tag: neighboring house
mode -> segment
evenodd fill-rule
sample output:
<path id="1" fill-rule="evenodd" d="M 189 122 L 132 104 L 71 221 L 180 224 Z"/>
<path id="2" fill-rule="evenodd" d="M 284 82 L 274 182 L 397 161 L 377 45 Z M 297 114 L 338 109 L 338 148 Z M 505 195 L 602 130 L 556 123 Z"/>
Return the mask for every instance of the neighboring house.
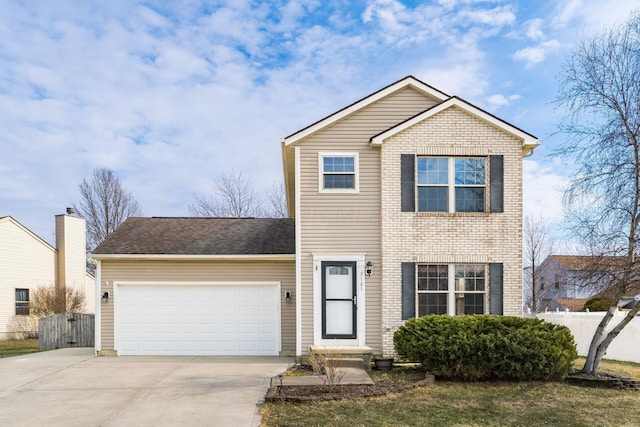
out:
<path id="1" fill-rule="evenodd" d="M 53 247 L 10 216 L 0 217 L 0 339 L 13 338 L 21 327 L 20 317 L 29 315 L 31 293 L 39 287 L 52 286 L 69 286 L 83 290 L 86 298 L 86 311 L 93 313 L 95 305 L 95 278 L 86 272 L 86 243 L 84 219 L 68 214 L 55 216 L 56 236 L 56 248 Z"/>
<path id="2" fill-rule="evenodd" d="M 393 332 L 408 318 L 433 313 L 461 314 L 486 313 L 521 315 L 522 302 L 522 159 L 540 143 L 535 137 L 456 97 L 452 97 L 412 77 L 407 77 L 281 140 L 289 219 L 151 218 L 130 218 L 93 252 L 98 264 L 99 292 L 107 298 L 98 306 L 96 348 L 98 354 L 241 354 L 306 355 L 313 346 L 355 353 L 393 354 Z"/>
<path id="3" fill-rule="evenodd" d="M 540 311 L 551 311 L 560 310 L 581 311 L 588 299 L 599 294 L 607 295 L 612 284 L 613 277 L 612 267 L 624 261 L 624 257 L 613 257 L 595 258 L 591 256 L 559 255 L 550 255 L 539 265 L 538 272 L 537 292 L 540 302 Z M 625 305 L 633 301 L 635 296 L 640 293 L 640 289 L 632 287 L 629 294 L 624 296 L 621 305 Z"/>

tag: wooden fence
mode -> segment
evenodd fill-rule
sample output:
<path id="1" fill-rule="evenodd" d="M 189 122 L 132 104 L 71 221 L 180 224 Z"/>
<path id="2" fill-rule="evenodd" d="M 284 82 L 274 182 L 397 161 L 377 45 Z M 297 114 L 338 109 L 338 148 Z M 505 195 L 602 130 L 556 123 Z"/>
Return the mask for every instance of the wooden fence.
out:
<path id="1" fill-rule="evenodd" d="M 38 327 L 38 334 L 39 350 L 46 350 L 71 347 L 93 347 L 95 343 L 94 331 L 95 319 L 95 314 L 69 313 L 60 313 L 40 319 Z"/>

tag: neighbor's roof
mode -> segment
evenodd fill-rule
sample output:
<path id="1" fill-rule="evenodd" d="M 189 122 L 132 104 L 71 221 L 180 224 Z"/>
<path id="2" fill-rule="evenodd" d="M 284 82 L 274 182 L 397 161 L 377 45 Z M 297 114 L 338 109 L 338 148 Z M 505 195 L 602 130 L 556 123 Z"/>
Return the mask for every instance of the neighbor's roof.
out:
<path id="1" fill-rule="evenodd" d="M 205 218 L 131 217 L 123 223 L 92 252 L 96 255 L 118 254 L 127 255 L 139 254 L 162 255 L 273 255 L 295 254 L 295 224 L 293 218 Z"/>
<path id="2" fill-rule="evenodd" d="M 615 264 L 623 263 L 625 259 L 624 257 L 605 256 L 603 257 L 586 256 L 564 255 L 550 255 L 550 257 L 570 270 L 592 270 L 599 265 L 610 267 Z"/>
<path id="3" fill-rule="evenodd" d="M 584 307 L 585 303 L 590 299 L 587 298 L 554 298 L 553 301 L 557 303 L 563 310 L 568 309 L 571 311 L 581 311 Z"/>

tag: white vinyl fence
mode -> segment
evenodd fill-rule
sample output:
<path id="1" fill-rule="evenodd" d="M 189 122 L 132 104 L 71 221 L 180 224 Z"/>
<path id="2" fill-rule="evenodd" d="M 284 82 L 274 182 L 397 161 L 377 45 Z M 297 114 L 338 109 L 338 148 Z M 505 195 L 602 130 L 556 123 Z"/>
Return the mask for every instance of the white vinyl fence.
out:
<path id="1" fill-rule="evenodd" d="M 550 312 L 538 314 L 537 318 L 553 323 L 567 326 L 571 331 L 574 336 L 576 343 L 579 356 L 586 356 L 594 333 L 599 323 L 604 316 L 604 312 L 593 312 L 589 313 L 579 312 Z M 604 357 L 607 359 L 640 363 L 640 317 L 635 317 L 621 332 L 611 343 Z M 622 318 L 626 314 L 623 312 L 617 312 L 609 325 L 608 329 L 613 328 Z"/>

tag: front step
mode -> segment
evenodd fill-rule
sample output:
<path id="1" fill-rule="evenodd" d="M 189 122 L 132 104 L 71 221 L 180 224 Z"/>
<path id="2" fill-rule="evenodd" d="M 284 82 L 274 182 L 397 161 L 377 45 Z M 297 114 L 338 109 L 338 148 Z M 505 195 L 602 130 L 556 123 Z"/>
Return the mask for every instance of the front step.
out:
<path id="1" fill-rule="evenodd" d="M 360 358 L 350 357 L 333 357 L 327 359 L 328 363 L 332 364 L 337 367 L 342 368 L 348 368 L 346 367 L 352 368 L 365 369 L 364 360 Z"/>
<path id="2" fill-rule="evenodd" d="M 310 346 L 309 350 L 309 354 L 318 354 L 325 355 L 328 359 L 337 361 L 340 367 L 350 367 L 363 369 L 367 372 L 371 370 L 372 355 L 373 351 L 370 347 L 366 346 L 358 347 L 328 346 Z"/>

